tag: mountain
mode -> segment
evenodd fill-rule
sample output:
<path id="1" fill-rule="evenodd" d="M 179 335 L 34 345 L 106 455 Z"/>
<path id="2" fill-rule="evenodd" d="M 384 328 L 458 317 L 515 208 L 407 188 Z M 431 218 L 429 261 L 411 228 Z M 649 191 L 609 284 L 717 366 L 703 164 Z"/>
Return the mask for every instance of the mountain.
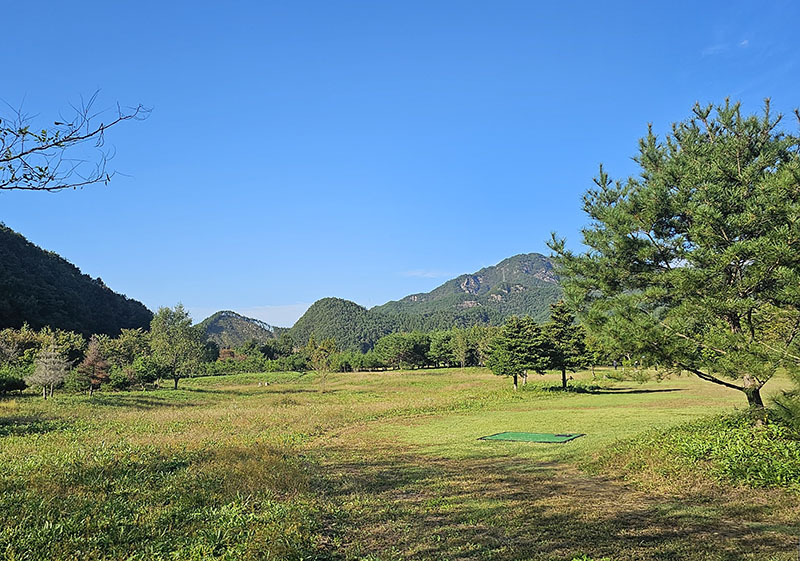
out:
<path id="1" fill-rule="evenodd" d="M 539 322 L 544 322 L 549 318 L 550 305 L 559 299 L 562 293 L 550 259 L 538 253 L 516 255 L 506 259 L 496 265 L 484 268 L 473 274 L 465 274 L 446 282 L 430 292 L 410 295 L 398 301 L 392 301 L 372 309 L 382 313 L 403 313 L 422 314 L 445 310 L 453 311 L 480 308 L 496 312 L 504 319 L 512 315 L 529 315 Z"/>
<path id="2" fill-rule="evenodd" d="M 299 344 L 305 344 L 312 334 L 317 341 L 333 337 L 340 348 L 358 349 L 364 351 L 369 349 L 378 338 L 393 330 L 394 324 L 390 318 L 386 318 L 379 314 L 374 314 L 365 308 L 353 302 L 337 298 L 324 298 L 315 302 L 294 325 L 289 332 L 294 341 Z"/>
<path id="3" fill-rule="evenodd" d="M 263 343 L 276 337 L 275 328 L 260 320 L 244 316 L 232 311 L 225 310 L 217 312 L 196 325 L 206 333 L 207 338 L 223 348 L 231 348 L 239 346 L 251 340 Z"/>
<path id="4" fill-rule="evenodd" d="M 113 291 L 99 278 L 93 279 L 54 252 L 44 250 L 33 244 L 20 234 L 0 223 L 0 328 L 12 327 L 17 328 L 26 322 L 35 330 L 46 326 L 80 333 L 86 336 L 96 333 L 116 336 L 122 328 L 148 328 L 153 314 L 141 303 Z"/>
<path id="5" fill-rule="evenodd" d="M 289 331 L 297 344 L 304 344 L 313 333 L 316 340 L 333 337 L 340 348 L 367 350 L 381 337 L 391 332 L 416 330 L 429 331 L 476 325 L 499 325 L 512 315 L 529 315 L 541 323 L 549 319 L 550 305 L 561 299 L 562 293 L 551 261 L 543 255 L 532 253 L 513 256 L 475 273 L 462 275 L 443 284 L 430 292 L 416 294 L 369 309 L 352 302 L 336 298 L 324 298 L 314 303 Z"/>

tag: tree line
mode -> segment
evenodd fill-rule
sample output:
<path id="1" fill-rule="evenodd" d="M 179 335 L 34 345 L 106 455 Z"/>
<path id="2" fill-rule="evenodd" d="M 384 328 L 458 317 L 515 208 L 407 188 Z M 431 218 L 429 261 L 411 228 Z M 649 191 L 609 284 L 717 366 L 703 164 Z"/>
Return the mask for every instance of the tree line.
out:
<path id="1" fill-rule="evenodd" d="M 102 334 L 91 335 L 88 339 L 78 333 L 46 327 L 36 331 L 26 324 L 19 329 L 7 328 L 0 331 L 0 393 L 23 390 L 27 387 L 38 387 L 45 398 L 53 395 L 54 389 L 62 387 L 75 391 L 84 391 L 90 394 L 103 387 L 118 389 L 145 388 L 153 385 L 160 386 L 162 379 L 172 379 L 177 390 L 179 378 L 194 375 L 205 364 L 218 360 L 219 350 L 216 345 L 207 341 L 203 332 L 194 326 L 188 313 L 180 304 L 173 308 L 160 308 L 151 321 L 149 331 L 140 328 L 122 329 L 117 338 Z"/>
<path id="2" fill-rule="evenodd" d="M 181 377 L 223 375 L 248 372 L 315 371 L 322 373 L 434 368 L 488 366 L 495 374 L 512 377 L 516 389 L 518 375 L 559 368 L 566 388 L 566 371 L 604 361 L 607 355 L 591 354 L 584 330 L 575 323 L 563 302 L 553 305 L 551 322 L 539 326 L 532 318 L 512 316 L 503 326 L 458 327 L 426 333 L 419 331 L 393 333 L 383 336 L 369 351 L 342 350 L 332 338 L 316 339 L 313 333 L 305 345 L 298 345 L 289 332 L 264 342 L 253 340 L 233 349 L 220 349 L 206 338 L 202 329 L 192 325 L 191 317 L 181 304 L 173 308 L 159 308 L 148 329 L 123 329 L 119 336 L 92 335 L 88 339 L 77 333 L 46 328 L 37 331 L 26 325 L 19 329 L 0 330 L 0 393 L 23 390 L 27 387 L 38 387 L 46 399 L 58 388 L 91 394 L 102 388 L 121 390 L 161 387 L 163 379 L 171 380 L 176 390 Z"/>

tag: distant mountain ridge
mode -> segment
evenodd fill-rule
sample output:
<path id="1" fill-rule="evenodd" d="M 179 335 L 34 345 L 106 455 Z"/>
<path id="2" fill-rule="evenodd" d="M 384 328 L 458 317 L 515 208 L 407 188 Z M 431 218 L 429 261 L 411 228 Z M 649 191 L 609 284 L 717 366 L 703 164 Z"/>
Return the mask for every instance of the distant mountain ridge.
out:
<path id="1" fill-rule="evenodd" d="M 0 223 L 0 328 L 17 328 L 26 323 L 36 330 L 46 326 L 54 328 L 78 332 L 86 336 L 93 334 L 107 334 L 115 337 L 124 328 L 149 328 L 153 313 L 140 302 L 113 291 L 99 278 L 94 279 L 84 274 L 75 266 L 55 253 L 43 249 L 28 241 L 25 237 Z"/>
<path id="2" fill-rule="evenodd" d="M 473 274 L 465 274 L 444 283 L 430 292 L 410 295 L 398 301 L 392 301 L 372 309 L 384 313 L 394 312 L 419 313 L 480 307 L 499 312 L 503 319 L 511 315 L 529 315 L 543 323 L 549 316 L 549 305 L 561 298 L 561 290 L 551 260 L 545 256 L 537 253 L 514 255 L 493 266 L 486 267 Z"/>
<path id="3" fill-rule="evenodd" d="M 297 343 L 304 344 L 313 333 L 315 339 L 334 338 L 340 347 L 367 350 L 381 337 L 391 332 L 416 330 L 427 331 L 475 325 L 499 325 L 512 315 L 529 315 L 540 323 L 549 319 L 550 305 L 558 301 L 563 294 L 550 259 L 538 253 L 516 255 L 472 274 L 465 274 L 446 282 L 428 293 L 419 293 L 369 309 L 352 302 L 336 298 L 325 298 L 314 303 L 289 331 Z"/>
<path id="4" fill-rule="evenodd" d="M 428 293 L 418 293 L 368 309 L 354 302 L 334 297 L 323 298 L 315 302 L 290 329 L 276 328 L 258 320 L 229 311 L 217 312 L 199 324 L 206 332 L 210 340 L 223 347 L 233 347 L 241 345 L 252 339 L 261 342 L 287 331 L 297 345 L 305 345 L 312 335 L 318 340 L 334 338 L 340 348 L 365 351 L 371 348 L 378 339 L 392 332 L 417 330 L 428 331 L 476 325 L 500 325 L 511 315 L 528 315 L 541 323 L 549 318 L 550 306 L 563 296 L 550 258 L 537 253 L 516 255 L 471 274 L 461 275 L 444 283 Z"/>
<path id="5" fill-rule="evenodd" d="M 263 343 L 276 337 L 276 328 L 260 320 L 244 316 L 229 310 L 223 310 L 216 313 L 196 325 L 206 333 L 207 338 L 223 348 L 231 348 L 239 346 L 251 340 Z"/>

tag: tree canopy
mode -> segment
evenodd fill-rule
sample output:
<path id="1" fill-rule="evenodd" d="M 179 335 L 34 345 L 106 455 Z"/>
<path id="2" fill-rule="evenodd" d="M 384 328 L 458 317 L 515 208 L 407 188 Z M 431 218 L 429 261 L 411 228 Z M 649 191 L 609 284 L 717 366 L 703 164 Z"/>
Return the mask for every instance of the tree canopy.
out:
<path id="1" fill-rule="evenodd" d="M 153 356 L 157 364 L 168 371 L 173 379 L 175 389 L 177 389 L 179 379 L 190 374 L 205 357 L 206 347 L 206 340 L 203 331 L 192 326 L 192 319 L 181 303 L 173 309 L 166 307 L 159 308 L 151 323 L 150 342 Z"/>
<path id="2" fill-rule="evenodd" d="M 739 104 L 727 102 L 717 107 L 696 105 L 690 118 L 674 125 L 663 140 L 650 129 L 639 145 L 640 176 L 614 182 L 601 166 L 595 187 L 585 193 L 583 208 L 591 222 L 581 233 L 588 250 L 579 254 L 567 249 L 563 240 L 554 237 L 550 244 L 559 261 L 559 271 L 568 299 L 580 312 L 584 323 L 592 330 L 615 339 L 631 351 L 669 367 L 690 372 L 707 381 L 744 392 L 750 405 L 762 406 L 760 390 L 779 367 L 795 370 L 799 359 L 796 338 L 800 322 L 800 137 L 780 129 L 781 116 L 772 114 L 768 100 L 761 115 L 743 115 Z"/>

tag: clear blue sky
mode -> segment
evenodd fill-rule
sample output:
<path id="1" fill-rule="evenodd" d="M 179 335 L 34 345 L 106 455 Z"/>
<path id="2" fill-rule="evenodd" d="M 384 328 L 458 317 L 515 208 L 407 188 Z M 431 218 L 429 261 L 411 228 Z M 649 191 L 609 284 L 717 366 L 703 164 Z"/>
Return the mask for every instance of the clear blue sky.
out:
<path id="1" fill-rule="evenodd" d="M 198 320 L 218 309 L 233 309 L 279 325 L 291 325 L 310 302 L 335 295 L 369 306 L 435 287 L 449 277 L 486 266 L 519 252 L 547 252 L 545 241 L 553 229 L 577 244 L 583 219 L 579 203 L 601 161 L 615 177 L 636 173 L 631 158 L 649 121 L 660 131 L 688 116 L 693 102 L 719 102 L 729 95 L 755 112 L 768 95 L 794 128 L 790 110 L 800 104 L 800 5 L 796 2 L 613 2 L 321 1 L 311 2 L 13 2 L 4 7 L 0 99 L 49 121 L 71 103 L 99 88 L 101 107 L 140 103 L 154 107 L 149 120 L 121 125 L 107 137 L 118 153 L 110 166 L 120 173 L 108 187 L 95 186 L 74 193 L 0 193 L 0 221 L 152 308 L 183 302 Z"/>

